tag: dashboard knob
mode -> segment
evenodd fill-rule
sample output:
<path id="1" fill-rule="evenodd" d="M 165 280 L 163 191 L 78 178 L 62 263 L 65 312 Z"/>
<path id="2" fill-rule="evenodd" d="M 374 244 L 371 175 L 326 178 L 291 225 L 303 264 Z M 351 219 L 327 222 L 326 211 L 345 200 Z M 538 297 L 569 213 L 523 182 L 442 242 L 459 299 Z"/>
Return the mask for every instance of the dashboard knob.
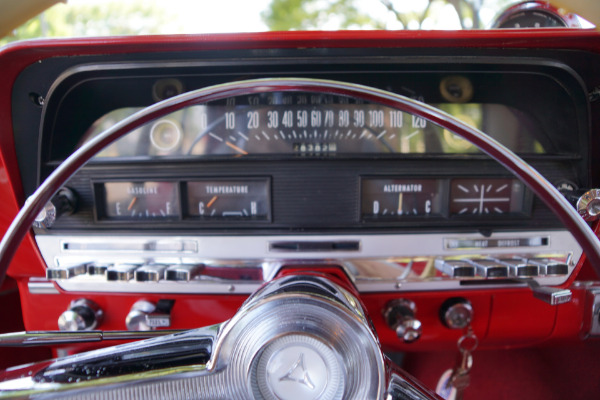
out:
<path id="1" fill-rule="evenodd" d="M 159 300 L 156 305 L 154 303 L 144 300 L 135 302 L 126 318 L 126 326 L 129 331 L 146 331 L 153 330 L 157 328 L 166 328 L 170 326 L 171 322 L 170 311 L 175 301 L 169 300 Z"/>
<path id="2" fill-rule="evenodd" d="M 577 202 L 577 209 L 578 213 L 582 216 L 584 220 L 589 221 L 594 221 L 600 218 L 600 189 L 591 189 L 582 195 Z"/>
<path id="3" fill-rule="evenodd" d="M 93 330 L 102 322 L 103 313 L 99 306 L 91 300 L 83 299 L 78 299 L 71 302 L 68 309 L 62 313 L 58 320 L 58 326 L 60 331 L 70 331 Z"/>
<path id="4" fill-rule="evenodd" d="M 463 298 L 450 298 L 443 303 L 440 309 L 440 318 L 442 322 L 447 328 L 454 329 L 464 329 L 471 323 L 473 316 L 473 309 L 471 303 L 467 300 Z"/>
<path id="5" fill-rule="evenodd" d="M 59 218 L 64 215 L 70 215 L 75 211 L 77 204 L 77 197 L 73 191 L 67 188 L 61 188 L 58 192 L 44 207 L 40 213 L 36 217 L 34 221 L 33 226 L 37 228 L 50 228 L 55 222 Z"/>
<path id="6" fill-rule="evenodd" d="M 422 325 L 420 321 L 415 318 L 416 306 L 413 301 L 406 299 L 397 299 L 389 302 L 384 311 L 384 317 L 388 326 L 395 331 L 398 338 L 407 343 L 411 343 L 419 339 L 422 332 Z"/>

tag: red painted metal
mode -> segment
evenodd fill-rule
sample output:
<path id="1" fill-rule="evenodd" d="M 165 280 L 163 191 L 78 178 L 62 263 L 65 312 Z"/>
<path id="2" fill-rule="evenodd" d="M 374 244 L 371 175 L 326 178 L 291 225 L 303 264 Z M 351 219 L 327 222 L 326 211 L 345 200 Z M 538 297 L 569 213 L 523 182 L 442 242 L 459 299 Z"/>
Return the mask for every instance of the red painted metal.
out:
<path id="1" fill-rule="evenodd" d="M 474 309 L 473 330 L 480 340 L 480 349 L 513 348 L 559 341 L 575 342 L 580 339 L 581 322 L 584 317 L 585 291 L 581 289 L 574 290 L 573 302 L 554 307 L 549 306 L 534 298 L 528 289 L 521 288 L 500 291 L 470 290 L 433 292 L 381 293 L 362 294 L 360 298 L 373 323 L 385 351 L 434 351 L 454 349 L 462 331 L 450 329 L 444 326 L 439 318 L 439 309 L 446 300 L 453 297 L 461 297 L 470 301 Z M 86 298 L 96 302 L 105 312 L 105 320 L 98 328 L 104 330 L 125 330 L 125 319 L 132 305 L 141 298 L 155 303 L 161 299 L 174 299 L 175 303 L 172 313 L 172 329 L 190 329 L 222 322 L 232 317 L 247 297 L 243 295 L 202 295 L 170 294 L 154 295 L 130 293 L 126 294 L 88 293 L 29 294 L 26 280 L 19 280 L 19 286 L 26 330 L 56 330 L 58 317 L 66 310 L 73 299 Z M 416 316 L 423 324 L 423 333 L 421 339 L 411 344 L 402 343 L 386 324 L 382 314 L 389 301 L 405 297 L 416 303 Z M 345 287 L 351 287 L 350 281 L 341 270 L 333 271 L 331 267 L 311 269 L 310 274 L 324 275 Z M 306 266 L 299 269 L 288 269 L 283 275 L 307 273 Z M 98 346 L 112 345 L 112 343 L 92 344 Z"/>
<path id="2" fill-rule="evenodd" d="M 578 49 L 600 53 L 600 35 L 594 31 L 558 30 L 521 31 L 517 30 L 465 32 L 282 32 L 238 35 L 209 35 L 48 40 L 12 44 L 0 50 L 0 133 L 0 202 L 3 206 L 3 212 L 0 216 L 0 231 L 5 231 L 24 200 L 16 160 L 12 135 L 11 100 L 13 82 L 21 71 L 29 65 L 53 57 L 92 54 L 194 51 L 309 47 L 346 48 L 369 47 L 406 48 L 502 48 L 525 49 L 529 48 Z M 73 298 L 82 297 L 75 294 L 47 295 L 32 295 L 27 291 L 25 276 L 43 276 L 44 265 L 30 234 L 17 252 L 9 273 L 19 278 L 26 328 L 31 329 L 55 329 L 57 317 Z M 416 299 L 418 308 L 431 317 L 436 306 L 452 295 L 466 297 L 476 304 L 476 315 L 489 320 L 492 313 L 504 312 L 507 324 L 509 311 L 515 321 L 531 318 L 530 314 L 521 312 L 537 302 L 527 290 L 519 290 L 521 303 L 515 310 L 510 307 L 493 308 L 487 293 L 476 291 L 462 291 L 443 293 L 415 293 L 401 295 Z M 219 321 L 233 314 L 243 300 L 243 296 L 180 296 L 177 303 L 181 310 L 174 314 L 174 326 L 188 327 L 193 322 L 202 320 L 202 324 Z M 448 347 L 455 339 L 456 334 L 434 321 L 421 341 L 408 348 L 399 344 L 379 315 L 382 306 L 398 294 L 363 295 L 363 300 L 386 347 L 410 350 L 427 348 L 425 338 L 434 347 Z M 574 302 L 557 307 L 555 327 L 548 333 L 546 327 L 538 341 L 556 338 L 573 340 L 577 338 L 582 316 L 583 290 L 574 290 Z M 124 316 L 134 301 L 147 296 L 137 295 L 107 296 L 103 294 L 88 295 L 110 309 L 114 316 L 107 324 L 112 329 L 123 329 Z M 488 322 L 477 321 L 477 331 L 487 333 Z M 514 294 L 514 290 L 496 291 L 498 299 Z M 183 318 L 189 310 L 194 317 L 190 322 Z M 582 258 L 578 268 L 586 268 Z M 529 335 L 528 327 L 523 331 L 523 337 Z"/>
<path id="3" fill-rule="evenodd" d="M 61 313 L 68 309 L 70 302 L 77 299 L 84 298 L 91 300 L 98 304 L 104 312 L 104 320 L 98 328 L 104 330 L 126 330 L 125 321 L 126 317 L 134 303 L 139 300 L 145 300 L 156 303 L 159 299 L 170 299 L 175 301 L 171 314 L 172 329 L 190 329 L 220 323 L 232 317 L 248 296 L 241 295 L 208 295 L 166 294 L 157 295 L 151 294 L 120 294 L 60 292 L 60 294 L 30 294 L 27 287 L 27 279 L 19 280 L 19 286 L 24 316 L 24 322 L 26 330 L 58 330 L 57 321 Z"/>

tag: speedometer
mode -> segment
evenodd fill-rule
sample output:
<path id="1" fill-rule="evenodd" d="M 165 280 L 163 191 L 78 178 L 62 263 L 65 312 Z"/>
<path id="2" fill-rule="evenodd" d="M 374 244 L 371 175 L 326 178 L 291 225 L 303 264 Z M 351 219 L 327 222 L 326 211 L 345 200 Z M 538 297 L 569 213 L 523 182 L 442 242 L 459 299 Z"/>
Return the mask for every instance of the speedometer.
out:
<path id="1" fill-rule="evenodd" d="M 289 153 L 304 155 L 330 155 L 338 153 L 377 153 L 418 152 L 423 143 L 427 121 L 381 105 L 360 103 L 347 98 L 331 96 L 312 96 L 304 94 L 271 94 L 263 97 L 231 98 L 229 104 L 200 106 L 189 112 L 196 113 L 198 122 L 197 133 L 186 152 L 191 155 L 216 154 L 230 154 L 235 155 Z"/>
<path id="2" fill-rule="evenodd" d="M 275 155 L 314 157 L 396 154 L 461 154 L 478 152 L 473 145 L 418 116 L 400 111 L 386 106 L 341 96 L 305 93 L 273 92 L 249 96 L 241 96 L 189 107 L 171 114 L 131 133 L 107 148 L 97 157 L 104 158 L 154 157 L 194 158 L 211 156 L 224 157 L 239 157 Z M 480 129 L 491 120 L 488 115 L 502 115 L 503 119 L 496 132 L 491 128 L 492 136 L 517 152 L 526 153 L 541 152 L 543 148 L 525 128 L 534 124 L 524 123 L 522 115 L 509 107 L 498 104 L 464 103 L 443 104 L 434 105 L 463 121 Z M 110 127 L 118 120 L 134 113 L 138 108 L 125 108 L 107 114 L 95 123 L 93 129 L 86 134 L 86 140 Z M 519 126 L 519 130 L 509 131 L 507 127 Z"/>

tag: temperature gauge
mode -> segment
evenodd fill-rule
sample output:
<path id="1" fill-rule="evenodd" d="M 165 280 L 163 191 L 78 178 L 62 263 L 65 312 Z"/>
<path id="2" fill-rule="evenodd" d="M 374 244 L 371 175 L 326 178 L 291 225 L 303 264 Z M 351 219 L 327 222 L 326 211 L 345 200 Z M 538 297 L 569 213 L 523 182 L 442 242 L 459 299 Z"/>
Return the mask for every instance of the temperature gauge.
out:
<path id="1" fill-rule="evenodd" d="M 416 217 L 442 216 L 442 181 L 437 179 L 362 179 L 361 214 L 362 218 L 381 218 L 400 219 Z"/>
<path id="2" fill-rule="evenodd" d="M 207 180 L 187 182 L 187 215 L 196 218 L 214 221 L 225 220 L 258 220 L 265 221 L 270 220 L 269 179 L 247 179 L 245 180 Z"/>

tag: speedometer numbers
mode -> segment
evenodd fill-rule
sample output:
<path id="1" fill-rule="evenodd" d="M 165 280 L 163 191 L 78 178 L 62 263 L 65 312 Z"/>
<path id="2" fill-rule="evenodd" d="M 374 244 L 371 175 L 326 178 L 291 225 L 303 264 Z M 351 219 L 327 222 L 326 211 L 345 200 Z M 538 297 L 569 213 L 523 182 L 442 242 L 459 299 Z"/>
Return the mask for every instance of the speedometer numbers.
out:
<path id="1" fill-rule="evenodd" d="M 329 96 L 304 93 L 275 93 L 263 96 L 232 97 L 224 103 L 216 102 L 196 107 L 198 130 L 189 150 L 190 155 L 218 154 L 244 156 L 251 154 L 296 154 L 304 156 L 322 156 L 339 154 L 424 152 L 424 130 L 429 126 L 425 119 L 387 107 L 341 96 Z"/>

